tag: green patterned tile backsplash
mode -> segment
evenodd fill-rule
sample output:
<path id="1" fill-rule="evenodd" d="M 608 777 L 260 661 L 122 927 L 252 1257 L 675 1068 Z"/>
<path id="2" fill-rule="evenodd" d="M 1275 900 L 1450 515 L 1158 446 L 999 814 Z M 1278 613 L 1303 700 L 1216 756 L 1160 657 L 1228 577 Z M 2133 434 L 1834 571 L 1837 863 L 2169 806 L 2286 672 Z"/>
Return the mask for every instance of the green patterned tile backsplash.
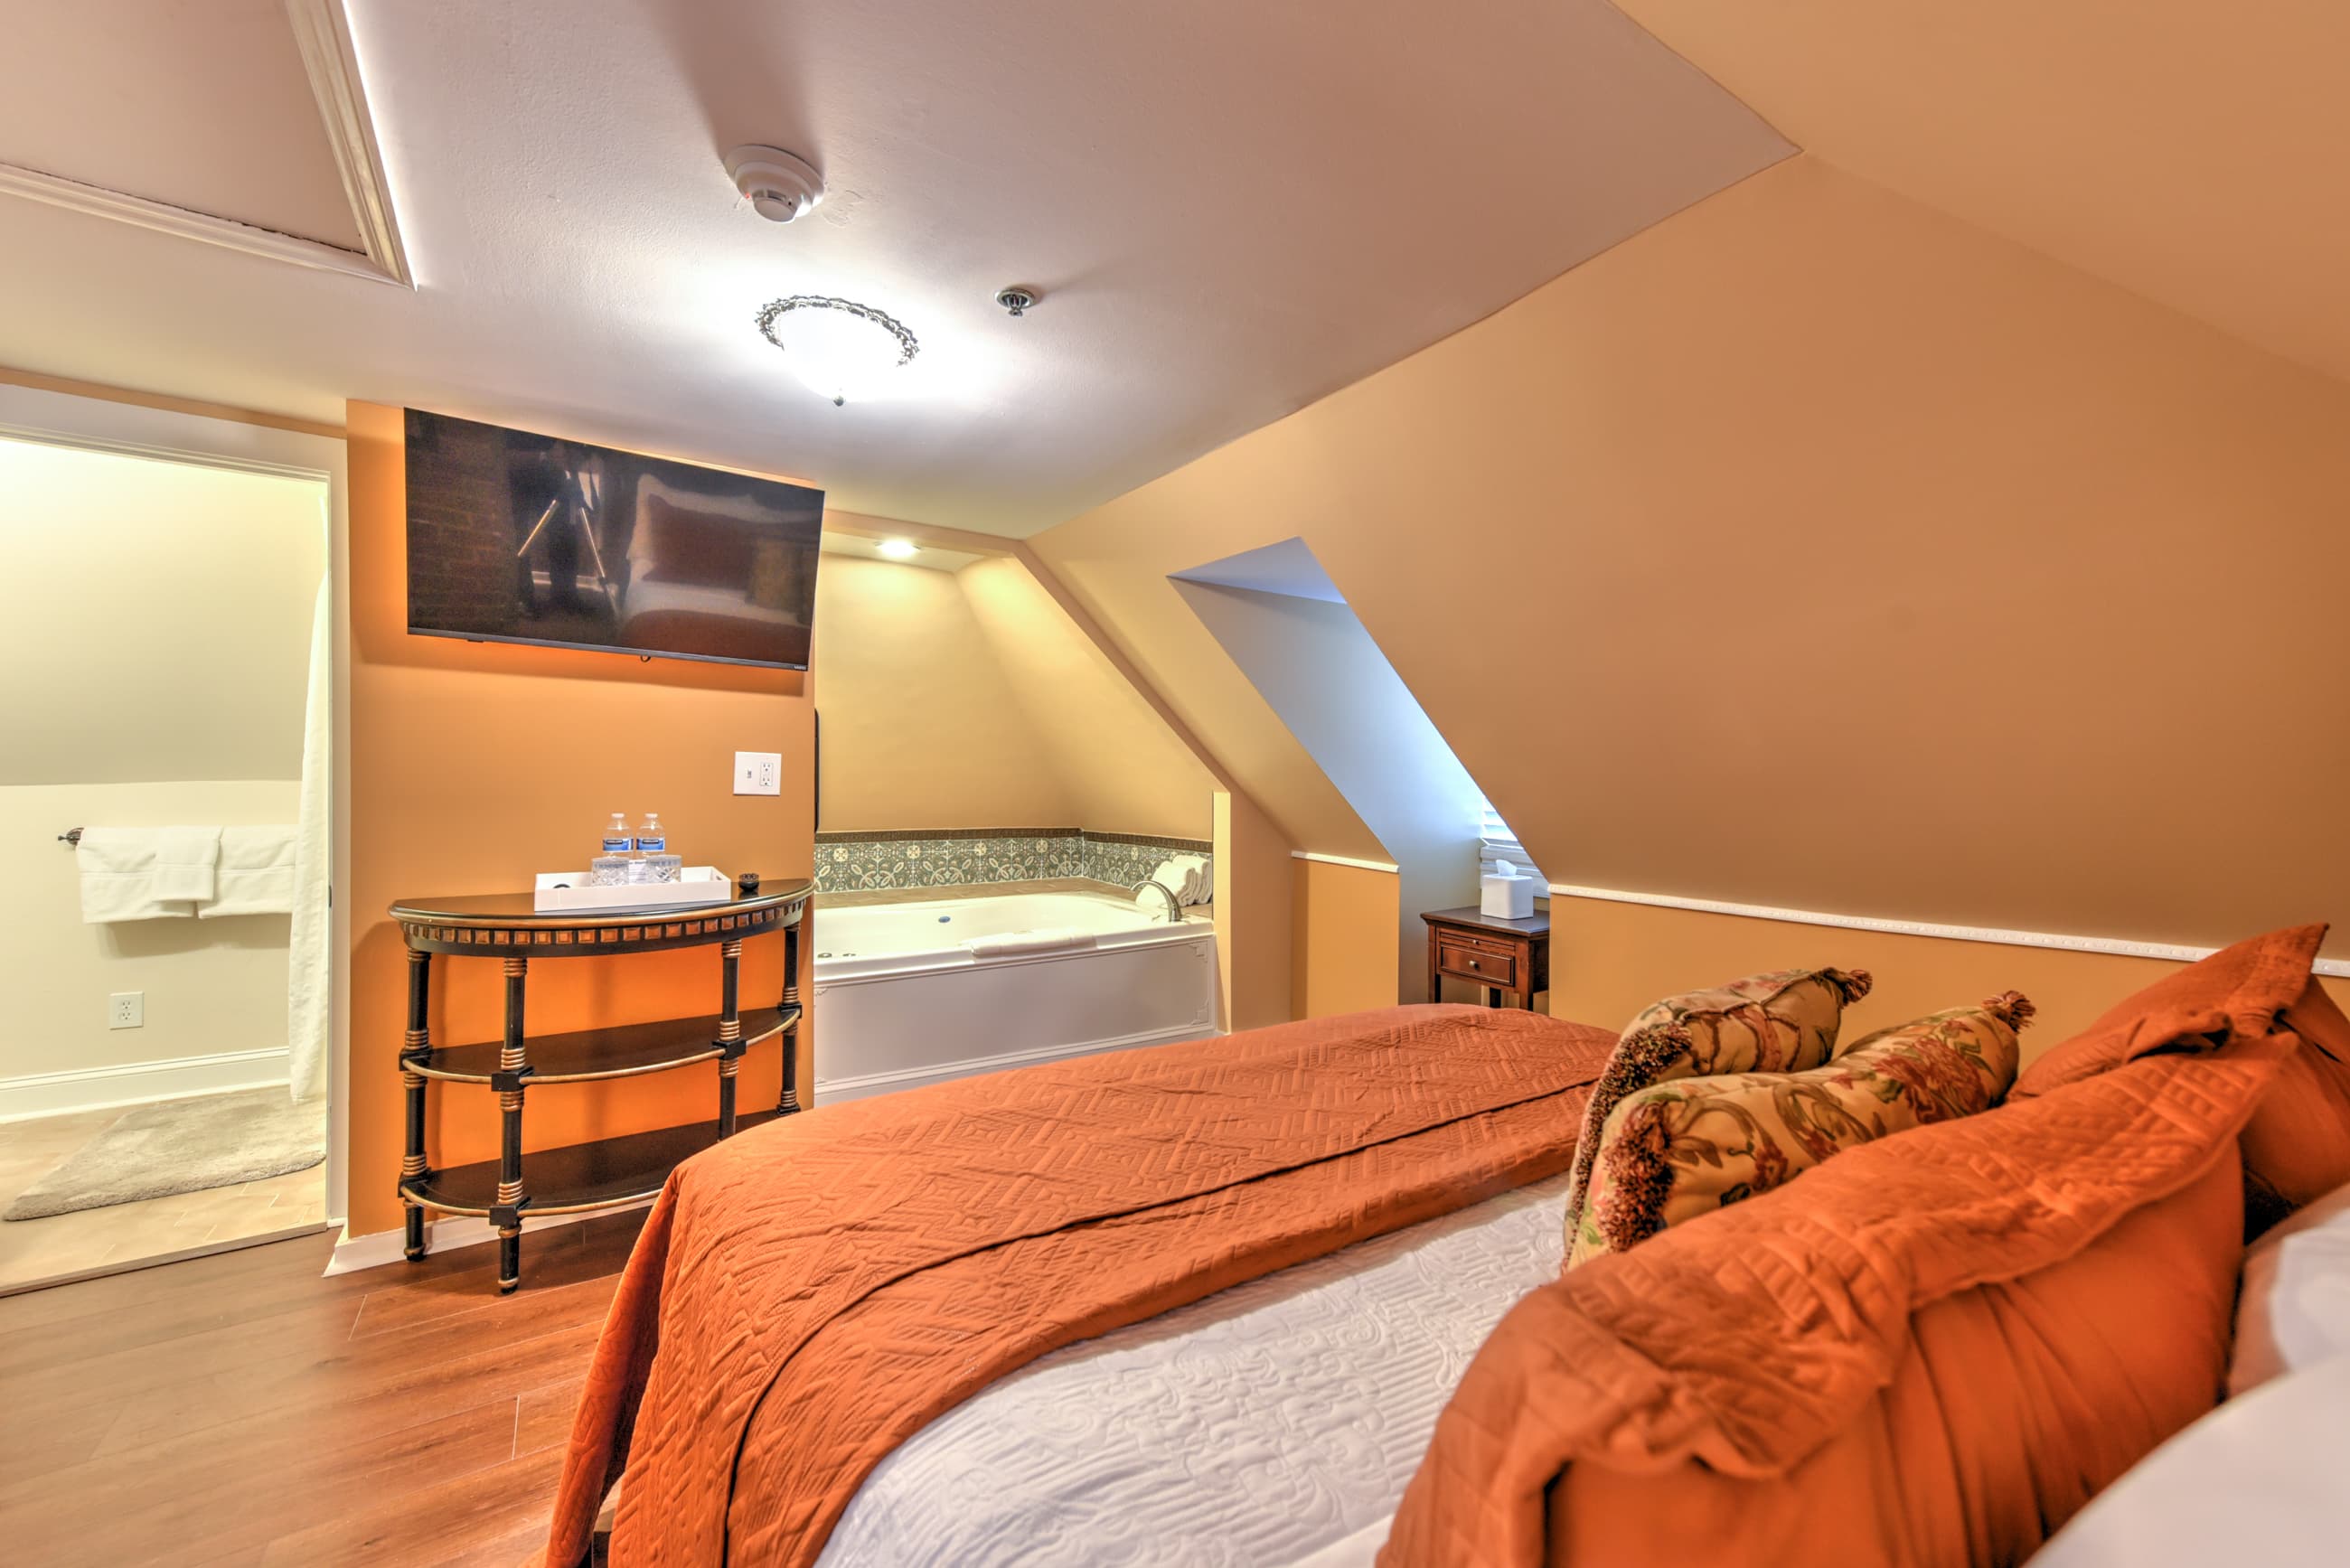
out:
<path id="1" fill-rule="evenodd" d="M 1037 828 L 817 835 L 816 878 L 819 892 L 959 886 L 1085 877 L 1125 886 L 1139 883 L 1165 858 L 1178 853 L 1210 854 L 1209 842 L 1133 835 L 1087 833 L 1075 828 Z"/>

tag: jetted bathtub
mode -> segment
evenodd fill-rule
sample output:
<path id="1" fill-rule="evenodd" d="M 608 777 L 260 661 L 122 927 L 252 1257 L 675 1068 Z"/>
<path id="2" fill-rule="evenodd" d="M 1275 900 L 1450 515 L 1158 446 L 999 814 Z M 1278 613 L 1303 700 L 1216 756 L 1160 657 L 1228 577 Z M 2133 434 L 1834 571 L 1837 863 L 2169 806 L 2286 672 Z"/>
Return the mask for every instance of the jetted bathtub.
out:
<path id="1" fill-rule="evenodd" d="M 1051 1058 L 1200 1037 L 1216 1033 L 1216 955 L 1212 925 L 1202 917 L 1170 924 L 1164 909 L 1105 894 L 1056 892 L 827 909 L 819 895 L 812 913 L 815 961 L 817 1101 L 857 1097 Z"/>

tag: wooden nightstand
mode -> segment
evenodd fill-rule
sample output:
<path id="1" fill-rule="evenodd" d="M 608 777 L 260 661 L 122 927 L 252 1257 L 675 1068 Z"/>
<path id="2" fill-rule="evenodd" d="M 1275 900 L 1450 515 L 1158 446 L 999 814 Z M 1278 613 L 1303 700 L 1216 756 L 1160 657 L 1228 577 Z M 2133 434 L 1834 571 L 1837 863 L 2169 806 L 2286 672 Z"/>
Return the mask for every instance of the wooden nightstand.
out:
<path id="1" fill-rule="evenodd" d="M 1513 1006 L 1532 1012 L 1535 994 L 1549 989 L 1550 920 L 1542 911 L 1522 920 L 1485 915 L 1475 906 L 1422 913 L 1428 926 L 1430 1001 L 1441 1000 L 1441 981 L 1448 976 L 1484 987 L 1486 1005 L 1498 1005 L 1498 994 L 1510 994 Z"/>

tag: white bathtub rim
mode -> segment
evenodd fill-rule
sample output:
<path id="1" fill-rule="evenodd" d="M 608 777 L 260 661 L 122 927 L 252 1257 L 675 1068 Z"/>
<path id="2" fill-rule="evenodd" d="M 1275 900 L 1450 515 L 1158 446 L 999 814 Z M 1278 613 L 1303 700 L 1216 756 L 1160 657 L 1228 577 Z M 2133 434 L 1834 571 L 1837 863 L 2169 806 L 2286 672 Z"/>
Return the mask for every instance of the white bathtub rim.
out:
<path id="1" fill-rule="evenodd" d="M 837 1079 L 819 1079 L 815 1085 L 815 1102 L 819 1105 L 933 1084 L 1041 1062 L 1169 1044 L 1219 1037 L 1226 1032 L 1211 1026 L 1188 1023 L 1123 1036 L 1026 1049 L 911 1068 L 903 1068 Z"/>
<path id="2" fill-rule="evenodd" d="M 819 992 L 832 985 L 868 983 L 961 969 L 1081 961 L 1103 952 L 1142 947 L 1212 940 L 1214 932 L 1211 921 L 1188 919 L 1179 926 L 1159 925 L 1097 934 L 1093 945 L 1044 950 L 1033 952 L 982 956 L 960 947 L 879 955 L 870 960 L 853 957 L 815 960 L 815 981 Z M 869 964 L 885 962 L 888 967 L 846 970 L 832 966 Z"/>

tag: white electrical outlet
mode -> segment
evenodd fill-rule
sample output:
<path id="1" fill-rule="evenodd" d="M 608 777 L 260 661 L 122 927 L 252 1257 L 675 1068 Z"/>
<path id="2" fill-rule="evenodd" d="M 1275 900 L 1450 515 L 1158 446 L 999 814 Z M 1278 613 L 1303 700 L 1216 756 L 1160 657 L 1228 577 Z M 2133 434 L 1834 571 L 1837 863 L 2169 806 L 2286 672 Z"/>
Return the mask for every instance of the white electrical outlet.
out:
<path id="1" fill-rule="evenodd" d="M 143 992 L 110 993 L 109 1003 L 109 1028 L 120 1029 L 144 1027 L 144 1007 Z"/>
<path id="2" fill-rule="evenodd" d="M 733 793 L 738 795 L 778 795 L 780 792 L 781 753 L 737 752 L 734 755 Z"/>

